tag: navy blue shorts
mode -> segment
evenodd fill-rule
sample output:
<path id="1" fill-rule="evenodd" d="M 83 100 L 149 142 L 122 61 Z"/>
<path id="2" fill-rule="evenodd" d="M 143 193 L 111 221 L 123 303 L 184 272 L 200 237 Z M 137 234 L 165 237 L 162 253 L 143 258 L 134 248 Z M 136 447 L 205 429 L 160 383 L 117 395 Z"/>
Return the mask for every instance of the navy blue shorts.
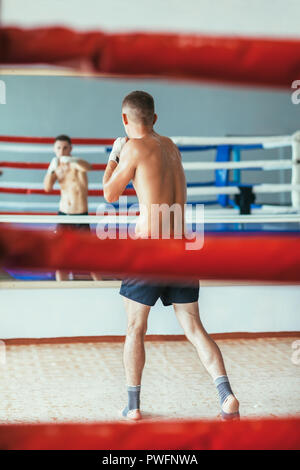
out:
<path id="1" fill-rule="evenodd" d="M 165 284 L 157 284 L 139 279 L 124 279 L 121 286 L 120 293 L 122 296 L 145 305 L 154 306 L 157 300 L 160 298 L 164 306 L 172 305 L 172 303 L 188 303 L 197 302 L 199 297 L 199 282 L 195 283 Z"/>
<path id="2" fill-rule="evenodd" d="M 72 223 L 74 224 L 57 224 L 56 226 L 56 230 L 58 231 L 66 229 L 70 230 L 89 231 L 90 231 L 90 225 L 88 224 Z M 88 215 L 88 212 L 83 213 L 79 214 L 68 214 L 61 211 L 58 211 L 58 215 Z"/>

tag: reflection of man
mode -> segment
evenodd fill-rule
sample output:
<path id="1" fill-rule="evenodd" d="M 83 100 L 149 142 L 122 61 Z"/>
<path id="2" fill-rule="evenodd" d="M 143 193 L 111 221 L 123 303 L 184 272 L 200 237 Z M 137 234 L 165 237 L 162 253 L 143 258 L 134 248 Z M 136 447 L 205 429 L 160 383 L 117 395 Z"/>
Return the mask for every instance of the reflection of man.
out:
<path id="1" fill-rule="evenodd" d="M 132 180 L 140 205 L 140 216 L 136 228 L 136 234 L 141 237 L 151 236 L 151 228 L 153 221 L 149 215 L 153 206 L 158 204 L 177 205 L 182 208 L 181 223 L 184 227 L 184 212 L 183 207 L 186 202 L 186 182 L 180 152 L 171 140 L 156 133 L 153 128 L 157 118 L 154 112 L 154 102 L 152 96 L 142 91 L 135 91 L 125 97 L 122 106 L 122 115 L 124 127 L 129 139 L 116 139 L 103 179 L 104 195 L 109 203 L 118 199 L 128 183 Z M 121 412 L 126 418 L 137 420 L 141 418 L 140 407 L 140 393 L 141 381 L 145 360 L 144 337 L 146 333 L 148 316 L 151 308 L 160 297 L 164 305 L 173 305 L 174 311 L 187 337 L 195 347 L 203 364 L 215 383 L 219 392 L 222 416 L 228 419 L 238 417 L 239 404 L 231 390 L 220 350 L 213 340 L 208 335 L 200 321 L 198 303 L 199 286 L 188 284 L 165 284 L 134 279 L 123 280 L 120 292 L 124 299 L 128 320 L 128 328 L 124 350 L 124 363 L 128 389 L 128 406 Z M 171 234 L 175 227 L 175 222 L 171 218 Z"/>
<path id="2" fill-rule="evenodd" d="M 44 179 L 44 188 L 47 193 L 52 190 L 56 180 L 60 183 L 61 196 L 58 215 L 88 215 L 88 184 L 87 171 L 91 170 L 91 165 L 85 161 L 71 156 L 72 146 L 70 137 L 66 135 L 60 135 L 55 139 L 54 148 L 55 156 L 51 161 Z M 73 229 L 85 231 L 90 231 L 89 224 L 58 224 L 56 229 Z M 63 271 L 56 271 L 56 279 L 60 281 L 68 278 L 68 274 Z M 101 278 L 95 273 L 91 273 L 94 280 Z"/>

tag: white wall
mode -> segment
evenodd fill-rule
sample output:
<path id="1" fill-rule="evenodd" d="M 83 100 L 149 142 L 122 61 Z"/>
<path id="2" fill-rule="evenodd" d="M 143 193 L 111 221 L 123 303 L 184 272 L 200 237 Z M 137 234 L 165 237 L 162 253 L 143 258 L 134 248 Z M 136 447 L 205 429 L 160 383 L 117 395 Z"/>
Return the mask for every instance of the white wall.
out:
<path id="1" fill-rule="evenodd" d="M 0 289 L 0 339 L 17 338 L 119 335 L 124 335 L 126 331 L 126 318 L 121 297 L 117 288 L 88 288 L 44 289 Z M 300 318 L 299 314 L 300 298 L 300 286 L 235 286 L 217 287 L 201 287 L 199 301 L 201 317 L 205 327 L 210 333 L 243 332 L 257 332 L 300 331 Z M 150 313 L 148 334 L 166 335 L 171 334 L 183 334 L 172 311 L 172 307 L 164 307 L 159 300 Z"/>
<path id="2" fill-rule="evenodd" d="M 15 24 L 25 26 L 31 26 L 55 24 L 63 24 L 80 29 L 133 30 L 198 32 L 202 33 L 270 36 L 300 36 L 299 22 L 300 14 L 300 0 L 154 0 L 131 0 L 127 2 L 123 0 L 84 0 L 2 0 L 2 21 L 6 24 Z"/>

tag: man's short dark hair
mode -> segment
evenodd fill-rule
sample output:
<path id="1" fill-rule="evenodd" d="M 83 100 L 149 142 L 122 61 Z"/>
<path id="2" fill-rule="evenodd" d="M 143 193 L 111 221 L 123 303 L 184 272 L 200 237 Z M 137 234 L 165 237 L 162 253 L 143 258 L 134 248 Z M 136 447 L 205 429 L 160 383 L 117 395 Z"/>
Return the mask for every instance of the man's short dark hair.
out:
<path id="1" fill-rule="evenodd" d="M 58 141 L 68 142 L 70 146 L 71 145 L 72 145 L 71 139 L 68 135 L 60 134 L 62 135 L 58 135 L 55 139 L 55 142 Z"/>
<path id="2" fill-rule="evenodd" d="M 154 105 L 154 100 L 152 96 L 148 93 L 143 91 L 134 91 L 124 97 L 122 104 L 122 108 L 127 106 L 131 108 L 133 112 L 136 121 L 141 122 L 145 125 L 152 125 L 153 123 L 155 110 Z"/>

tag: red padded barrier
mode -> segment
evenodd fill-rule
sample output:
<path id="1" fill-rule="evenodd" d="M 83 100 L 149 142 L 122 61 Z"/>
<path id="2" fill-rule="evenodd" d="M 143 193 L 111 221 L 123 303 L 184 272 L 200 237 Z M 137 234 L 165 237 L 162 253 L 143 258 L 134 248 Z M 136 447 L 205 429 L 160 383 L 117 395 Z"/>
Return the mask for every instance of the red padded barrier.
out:
<path id="1" fill-rule="evenodd" d="M 277 233 L 213 234 L 205 234 L 203 249 L 187 250 L 186 243 L 192 241 L 181 239 L 110 239 L 100 240 L 94 233 L 80 233 L 73 230 L 67 230 L 55 234 L 48 231 L 26 230 L 12 227 L 2 223 L 0 233 L 0 265 L 8 267 L 47 269 L 64 269 L 84 271 L 98 271 L 104 273 L 124 275 L 140 275 L 144 277 L 179 279 L 198 279 L 247 280 L 300 283 L 300 234 Z M 201 246 L 201 235 L 198 241 Z"/>
<path id="2" fill-rule="evenodd" d="M 7 450 L 15 449 L 20 450 L 98 450 L 207 450 L 300 450 L 300 419 L 264 419 L 262 420 L 245 420 L 230 422 L 204 421 L 165 421 L 130 423 L 67 424 L 31 425 L 0 425 L 0 449 Z"/>
<path id="3" fill-rule="evenodd" d="M 79 68 L 89 67 L 96 72 L 124 76 L 157 76 L 195 79 L 290 88 L 293 81 L 300 78 L 300 39 L 294 39 L 227 36 L 218 36 L 160 33 L 134 33 L 106 34 L 100 31 L 88 32 L 79 32 L 62 27 L 54 27 L 27 29 L 12 27 L 5 27 L 0 30 L 0 64 L 31 64 L 35 63 L 64 64 Z"/>

